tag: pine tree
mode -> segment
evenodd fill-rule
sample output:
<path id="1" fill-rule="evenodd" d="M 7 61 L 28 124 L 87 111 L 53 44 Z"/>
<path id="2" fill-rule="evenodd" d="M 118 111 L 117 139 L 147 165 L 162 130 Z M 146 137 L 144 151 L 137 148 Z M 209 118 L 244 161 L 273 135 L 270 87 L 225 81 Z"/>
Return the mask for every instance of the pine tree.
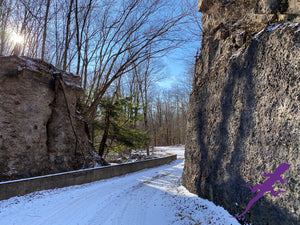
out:
<path id="1" fill-rule="evenodd" d="M 102 136 L 99 147 L 99 154 L 102 158 L 110 151 L 118 152 L 127 151 L 130 153 L 132 149 L 140 149 L 144 148 L 147 144 L 149 140 L 148 134 L 139 129 L 137 125 L 141 120 L 143 116 L 139 106 L 132 103 L 132 97 L 124 97 L 115 93 L 113 97 L 104 97 L 100 104 L 101 115 L 98 120 L 97 127 L 98 128 L 97 132 L 102 131 Z"/>

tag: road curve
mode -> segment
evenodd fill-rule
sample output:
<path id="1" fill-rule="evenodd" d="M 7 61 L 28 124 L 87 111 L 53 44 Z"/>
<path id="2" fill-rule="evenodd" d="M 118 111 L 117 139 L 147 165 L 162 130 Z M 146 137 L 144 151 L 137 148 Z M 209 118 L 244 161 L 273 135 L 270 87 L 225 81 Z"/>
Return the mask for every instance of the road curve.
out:
<path id="1" fill-rule="evenodd" d="M 206 200 L 201 199 L 188 192 L 181 185 L 181 176 L 184 162 L 183 159 L 178 159 L 170 164 L 138 172 L 120 177 L 99 181 L 88 184 L 75 186 L 53 190 L 43 191 L 34 193 L 21 197 L 15 197 L 8 200 L 0 201 L 0 224 L 11 225 L 136 225 L 201 224 L 238 224 L 235 219 L 229 218 L 230 216 L 223 208 L 215 206 L 214 204 Z"/>

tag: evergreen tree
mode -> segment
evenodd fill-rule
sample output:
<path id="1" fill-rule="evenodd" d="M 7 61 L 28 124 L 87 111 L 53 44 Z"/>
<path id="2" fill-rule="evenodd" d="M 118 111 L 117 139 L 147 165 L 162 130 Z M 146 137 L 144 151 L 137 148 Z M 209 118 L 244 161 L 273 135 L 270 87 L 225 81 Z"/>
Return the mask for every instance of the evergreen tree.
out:
<path id="1" fill-rule="evenodd" d="M 99 156 L 104 157 L 110 151 L 124 151 L 126 150 L 130 153 L 132 149 L 139 149 L 144 148 L 147 144 L 149 140 L 148 134 L 137 127 L 143 116 L 140 112 L 139 106 L 133 103 L 132 102 L 132 97 L 124 97 L 115 93 L 113 97 L 104 97 L 99 105 L 101 114 L 98 120 L 96 132 L 101 132 L 102 136 L 99 147 Z"/>

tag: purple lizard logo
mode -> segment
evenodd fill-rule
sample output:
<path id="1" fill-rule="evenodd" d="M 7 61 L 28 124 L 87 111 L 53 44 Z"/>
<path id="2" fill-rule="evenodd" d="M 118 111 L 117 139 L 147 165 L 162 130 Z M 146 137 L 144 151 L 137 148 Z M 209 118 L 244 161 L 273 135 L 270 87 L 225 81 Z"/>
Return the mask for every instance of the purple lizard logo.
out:
<path id="1" fill-rule="evenodd" d="M 281 193 L 287 192 L 285 191 L 280 190 L 276 192 L 275 192 L 272 186 L 276 183 L 277 180 L 281 182 L 282 184 L 287 183 L 288 178 L 284 179 L 281 176 L 285 171 L 289 169 L 290 165 L 291 164 L 283 163 L 278 166 L 273 174 L 271 173 L 266 174 L 264 170 L 263 172 L 263 176 L 266 177 L 270 177 L 261 185 L 257 184 L 252 188 L 249 184 L 245 185 L 241 185 L 248 188 L 252 191 L 249 193 L 255 193 L 258 189 L 260 190 L 258 193 L 248 204 L 245 211 L 241 214 L 233 217 L 238 218 L 246 214 L 254 203 L 260 199 L 266 192 L 270 191 L 272 195 L 276 197 Z"/>

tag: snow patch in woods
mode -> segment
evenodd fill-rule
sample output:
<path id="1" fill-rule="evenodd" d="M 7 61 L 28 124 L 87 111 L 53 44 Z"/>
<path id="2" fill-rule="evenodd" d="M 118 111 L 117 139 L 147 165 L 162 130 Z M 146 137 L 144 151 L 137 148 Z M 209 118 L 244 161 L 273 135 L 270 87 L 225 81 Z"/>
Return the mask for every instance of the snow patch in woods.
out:
<path id="1" fill-rule="evenodd" d="M 172 163 L 159 167 L 145 170 L 123 176 L 81 185 L 32 193 L 21 197 L 14 197 L 0 202 L 0 224 L 10 225 L 14 224 L 31 225 L 78 225 L 155 225 L 176 225 L 203 224 L 234 225 L 239 224 L 235 218 L 231 218 L 228 212 L 221 207 L 215 205 L 211 202 L 200 198 L 186 190 L 181 184 L 181 176 L 184 164 L 184 159 L 179 159 Z M 175 153 L 180 157 L 184 157 L 184 147 L 158 147 L 154 149 L 163 152 Z"/>
<path id="2" fill-rule="evenodd" d="M 184 157 L 184 146 L 157 146 L 159 147 L 154 147 L 154 152 L 157 153 L 161 153 L 165 155 L 166 153 L 175 154 L 177 155 L 177 158 L 181 158 Z"/>

